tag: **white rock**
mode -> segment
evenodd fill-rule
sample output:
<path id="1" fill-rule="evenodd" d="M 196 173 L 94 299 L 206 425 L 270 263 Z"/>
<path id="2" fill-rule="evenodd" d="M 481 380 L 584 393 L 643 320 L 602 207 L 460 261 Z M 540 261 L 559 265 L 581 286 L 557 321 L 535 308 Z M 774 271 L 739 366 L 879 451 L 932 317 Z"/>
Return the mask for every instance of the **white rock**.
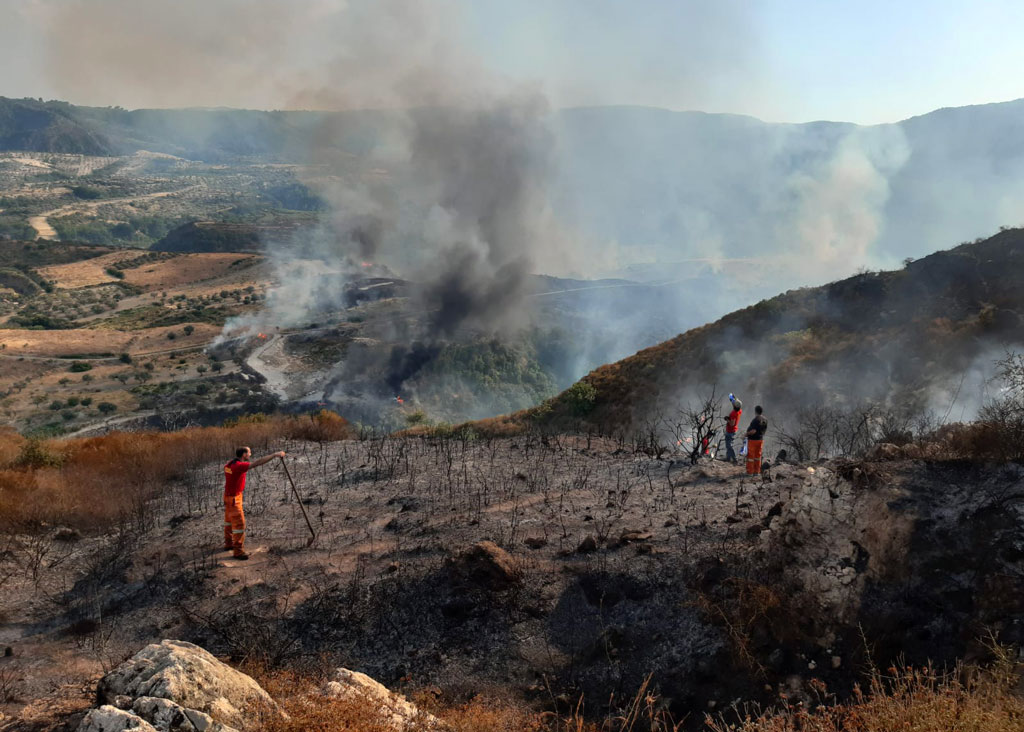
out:
<path id="1" fill-rule="evenodd" d="M 360 699 L 379 708 L 387 717 L 392 729 L 401 732 L 416 730 L 443 730 L 443 724 L 435 717 L 420 710 L 401 695 L 391 691 L 381 684 L 365 674 L 338 667 L 332 680 L 326 683 L 322 690 L 326 696 L 343 699 Z"/>
<path id="2" fill-rule="evenodd" d="M 98 708 L 90 710 L 82 720 L 78 727 L 76 732 L 122 732 L 126 730 L 133 730 L 137 732 L 158 732 L 155 728 L 141 718 L 136 715 L 109 705 L 105 705 Z"/>
<path id="3" fill-rule="evenodd" d="M 240 729 L 251 728 L 259 710 L 264 709 L 285 717 L 283 713 L 267 693 L 250 677 L 217 660 L 212 654 L 193 644 L 174 640 L 165 640 L 160 643 L 147 646 L 130 659 L 102 678 L 98 686 L 98 696 L 101 702 L 107 702 L 122 694 L 135 699 L 142 697 L 156 697 L 171 700 L 181 707 L 204 712 L 219 721 Z"/>
<path id="4" fill-rule="evenodd" d="M 132 707 L 133 712 L 160 730 L 164 730 L 168 732 L 236 732 L 238 731 L 214 721 L 209 715 L 194 709 L 187 709 L 167 699 L 152 697 L 142 697 L 136 699 Z"/>

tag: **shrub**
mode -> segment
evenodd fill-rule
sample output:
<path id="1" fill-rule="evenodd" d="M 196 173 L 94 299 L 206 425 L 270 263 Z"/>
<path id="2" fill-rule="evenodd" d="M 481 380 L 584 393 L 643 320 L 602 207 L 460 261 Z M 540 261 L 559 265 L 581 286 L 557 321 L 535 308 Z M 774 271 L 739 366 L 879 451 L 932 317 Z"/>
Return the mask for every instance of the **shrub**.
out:
<path id="1" fill-rule="evenodd" d="M 97 409 L 105 415 L 111 414 L 117 410 L 117 406 L 110 402 L 106 402 L 97 403 Z"/>
<path id="2" fill-rule="evenodd" d="M 597 396 L 597 391 L 593 385 L 584 381 L 579 381 L 569 388 L 564 394 L 563 399 L 573 414 L 577 416 L 583 416 L 589 413 L 594 407 Z"/>
<path id="3" fill-rule="evenodd" d="M 53 411 L 58 411 L 64 407 L 64 402 L 58 400 L 54 400 L 49 404 L 49 409 Z"/>
<path id="4" fill-rule="evenodd" d="M 122 363 L 128 364 L 132 363 L 132 357 L 128 352 L 124 352 L 120 354 L 119 359 Z"/>
<path id="5" fill-rule="evenodd" d="M 82 185 L 72 186 L 71 191 L 75 197 L 85 200 L 95 200 L 101 198 L 103 194 L 102 190 L 95 187 Z"/>
<path id="6" fill-rule="evenodd" d="M 18 455 L 13 464 L 21 468 L 32 468 L 59 467 L 63 460 L 62 455 L 40 439 L 31 439 L 24 442 Z"/>
<path id="7" fill-rule="evenodd" d="M 91 370 L 93 367 L 91 363 L 84 361 L 73 361 L 69 368 L 69 371 L 74 372 L 83 372 Z"/>
<path id="8" fill-rule="evenodd" d="M 347 421 L 342 417 L 334 412 L 324 409 L 309 414 L 307 419 L 298 418 L 293 420 L 286 432 L 289 438 L 304 439 L 319 442 L 353 439 L 356 435 Z"/>

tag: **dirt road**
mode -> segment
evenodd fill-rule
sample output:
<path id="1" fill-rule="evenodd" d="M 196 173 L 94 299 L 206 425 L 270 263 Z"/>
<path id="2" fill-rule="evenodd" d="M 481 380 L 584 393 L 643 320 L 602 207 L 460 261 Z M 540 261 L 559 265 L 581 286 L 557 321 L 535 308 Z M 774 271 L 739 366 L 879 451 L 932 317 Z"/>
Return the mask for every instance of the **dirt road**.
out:
<path id="1" fill-rule="evenodd" d="M 52 240 L 57 240 L 57 233 L 50 223 L 48 219 L 80 213 L 94 213 L 101 206 L 120 203 L 132 203 L 140 201 L 165 197 L 189 191 L 201 187 L 197 185 L 193 185 L 179 190 L 165 191 L 135 196 L 97 200 L 88 202 L 76 202 L 29 218 L 29 223 L 35 230 L 39 239 Z"/>

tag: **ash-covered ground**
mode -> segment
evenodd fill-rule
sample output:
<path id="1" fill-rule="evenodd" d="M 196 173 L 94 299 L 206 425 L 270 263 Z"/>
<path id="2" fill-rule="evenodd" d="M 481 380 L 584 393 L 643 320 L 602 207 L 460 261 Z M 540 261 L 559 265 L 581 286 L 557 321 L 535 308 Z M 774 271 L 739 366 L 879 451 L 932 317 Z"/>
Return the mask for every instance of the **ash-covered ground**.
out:
<path id="1" fill-rule="evenodd" d="M 572 704 L 583 693 L 596 713 L 607 700 L 628 698 L 647 676 L 675 716 L 698 723 L 706 710 L 741 700 L 809 699 L 815 677 L 841 696 L 871 663 L 885 664 L 902 654 L 912 663 L 978 655 L 986 631 L 1009 643 L 1021 642 L 1024 472 L 1019 466 L 978 466 L 905 460 L 776 465 L 765 480 L 723 462 L 651 459 L 621 442 L 587 437 L 409 438 L 389 436 L 358 441 L 288 444 L 288 465 L 317 536 L 313 543 L 279 462 L 251 471 L 246 492 L 249 562 L 238 562 L 221 550 L 221 464 L 202 465 L 104 536 L 83 537 L 57 528 L 39 537 L 11 536 L 0 549 L 2 587 L 0 645 L 12 648 L 0 666 L 11 692 L 3 709 L 10 719 L 36 719 L 47 730 L 62 710 L 91 695 L 90 680 L 151 641 L 187 639 L 233 660 L 299 666 L 343 665 L 405 690 L 427 687 L 454 701 L 484 691 L 544 707 Z"/>

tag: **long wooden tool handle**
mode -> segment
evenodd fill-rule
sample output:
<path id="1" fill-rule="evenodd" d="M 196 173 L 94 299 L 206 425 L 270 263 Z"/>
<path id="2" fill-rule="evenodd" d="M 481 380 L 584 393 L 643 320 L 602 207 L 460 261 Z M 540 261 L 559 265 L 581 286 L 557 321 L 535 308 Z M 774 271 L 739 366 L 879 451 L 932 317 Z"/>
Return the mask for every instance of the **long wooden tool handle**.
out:
<path id="1" fill-rule="evenodd" d="M 284 458 L 280 458 L 287 477 L 297 501 L 311 535 L 311 537 L 315 538 L 315 532 L 308 517 L 307 513 L 293 481 Z"/>

